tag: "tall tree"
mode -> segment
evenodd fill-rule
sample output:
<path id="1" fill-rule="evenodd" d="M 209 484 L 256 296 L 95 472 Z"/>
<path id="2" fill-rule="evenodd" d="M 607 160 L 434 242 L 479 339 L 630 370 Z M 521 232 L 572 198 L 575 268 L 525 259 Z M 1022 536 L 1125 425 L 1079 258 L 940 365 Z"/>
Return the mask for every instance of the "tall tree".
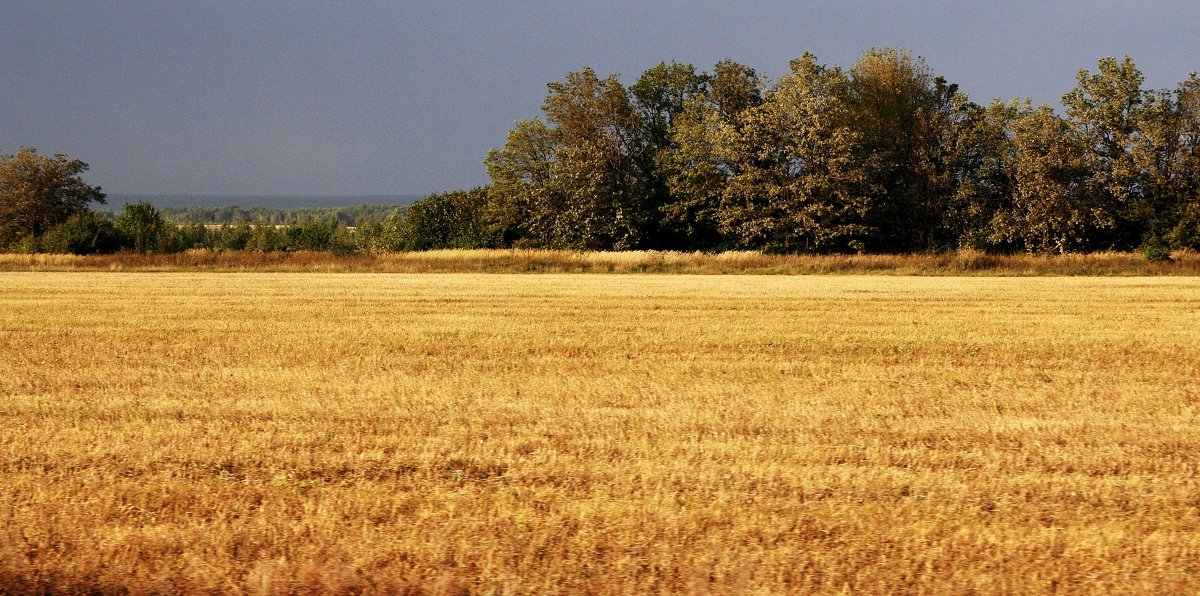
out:
<path id="1" fill-rule="evenodd" d="M 1193 72 L 1188 80 L 1180 84 L 1175 91 L 1175 120 L 1176 124 L 1171 163 L 1170 191 L 1173 197 L 1171 209 L 1173 216 L 1167 238 L 1174 244 L 1200 250 L 1200 78 Z"/>
<path id="2" fill-rule="evenodd" d="M 894 252 L 942 248 L 948 239 L 940 236 L 941 216 L 954 195 L 956 182 L 947 163 L 954 133 L 953 110 L 958 87 L 935 75 L 922 60 L 899 49 L 873 49 L 865 54 L 850 71 L 850 95 L 854 111 L 853 120 L 860 133 L 859 152 L 876 192 L 867 222 L 877 230 L 867 246 L 870 250 Z"/>
<path id="3" fill-rule="evenodd" d="M 1145 78 L 1127 55 L 1120 61 L 1112 57 L 1100 59 L 1096 74 L 1084 69 L 1077 74 L 1077 87 L 1063 97 L 1063 103 L 1071 123 L 1081 134 L 1087 148 L 1086 159 L 1091 178 L 1100 194 L 1104 209 L 1108 210 L 1115 221 L 1108 243 L 1117 248 L 1129 248 L 1140 243 L 1149 230 L 1153 209 L 1151 205 L 1154 199 L 1147 192 L 1145 181 L 1146 171 L 1139 167 L 1133 153 L 1135 146 L 1142 142 L 1142 127 L 1146 118 L 1146 101 L 1151 95 L 1141 89 Z"/>
<path id="4" fill-rule="evenodd" d="M 954 181 L 954 194 L 941 215 L 942 227 L 940 234 L 956 243 L 956 248 L 991 249 L 1009 250 L 1016 247 L 1004 231 L 1006 217 L 1012 210 L 1017 187 L 1017 147 L 1014 136 L 1014 124 L 1032 112 L 1029 102 L 1003 102 L 998 100 L 985 107 L 966 101 L 965 96 L 955 98 L 955 131 L 951 138 L 949 168 Z"/>
<path id="5" fill-rule="evenodd" d="M 642 244 L 651 213 L 644 178 L 635 161 L 640 152 L 639 119 L 628 93 L 614 74 L 600 80 L 590 68 L 568 74 L 566 80 L 548 84 L 549 94 L 543 105 L 547 126 L 536 121 L 519 123 L 504 149 L 492 152 L 486 161 L 492 181 L 491 201 L 502 222 L 512 222 L 504 231 L 520 235 L 513 240 L 541 246 L 589 249 L 633 248 Z"/>
<path id="6" fill-rule="evenodd" d="M 1132 218 L 1144 224 L 1143 241 L 1149 245 L 1162 244 L 1195 248 L 1200 247 L 1200 79 L 1194 74 L 1174 90 L 1164 90 L 1146 94 L 1140 120 L 1140 130 L 1130 150 L 1131 159 L 1141 176 L 1140 199 L 1131 205 Z"/>
<path id="7" fill-rule="evenodd" d="M 168 225 L 159 212 L 147 201 L 125 203 L 122 213 L 116 219 L 116 228 L 125 238 L 129 246 L 136 252 L 145 253 L 163 250 L 163 237 Z"/>
<path id="8" fill-rule="evenodd" d="M 761 105 L 743 110 L 735 124 L 721 123 L 712 132 L 714 153 L 729 176 L 722 190 L 719 219 L 722 231 L 740 246 L 779 252 L 818 252 L 836 250 L 859 250 L 869 229 L 861 222 L 868 206 L 869 189 L 864 172 L 855 155 L 858 133 L 849 125 L 852 114 L 846 97 L 847 81 L 840 69 L 821 66 L 811 53 L 791 62 L 791 73 L 780 80 Z"/>
<path id="9" fill-rule="evenodd" d="M 660 170 L 670 195 L 662 208 L 663 229 L 673 245 L 690 249 L 714 250 L 725 246 L 728 241 L 720 229 L 720 211 L 722 196 L 736 165 L 718 158 L 715 146 L 718 132 L 723 126 L 740 133 L 744 114 L 763 103 L 764 82 L 752 68 L 729 60 L 715 64 L 713 75 L 707 75 L 708 91 L 685 102 L 684 109 L 672 122 L 672 150 L 660 154 L 658 159 Z"/>
<path id="10" fill-rule="evenodd" d="M 664 220 L 663 211 L 671 199 L 667 170 L 662 165 L 679 149 L 672 133 L 679 125 L 688 104 L 707 93 L 709 76 L 704 73 L 698 73 L 692 64 L 661 63 L 644 72 L 630 88 L 639 118 L 639 147 L 633 158 L 644 182 L 646 221 L 643 245 L 653 248 L 676 248 L 683 241 Z"/>
<path id="11" fill-rule="evenodd" d="M 21 148 L 14 154 L 0 154 L 0 248 L 10 247 L 24 238 L 40 235 L 75 215 L 87 211 L 90 202 L 105 203 L 105 196 L 99 187 L 86 184 L 79 175 L 89 169 L 88 164 L 61 153 L 51 157 L 39 155 L 36 148 Z"/>
<path id="12" fill-rule="evenodd" d="M 503 148 L 489 151 L 485 163 L 491 182 L 488 194 L 488 218 L 502 245 L 548 247 L 556 244 L 556 221 L 564 206 L 565 199 L 552 183 L 558 147 L 554 133 L 541 119 L 519 121 L 510 133 Z"/>
<path id="13" fill-rule="evenodd" d="M 1093 248 L 1101 232 L 1112 228 L 1116 224 L 1105 206 L 1100 191 L 1090 177 L 1087 141 L 1066 121 L 1058 116 L 1047 105 L 1040 108 L 1018 121 L 1015 127 L 1015 141 L 1017 150 L 1016 173 L 1017 188 L 1012 209 L 1005 221 L 998 224 L 997 235 L 1019 243 L 1028 251 L 1061 253 Z"/>

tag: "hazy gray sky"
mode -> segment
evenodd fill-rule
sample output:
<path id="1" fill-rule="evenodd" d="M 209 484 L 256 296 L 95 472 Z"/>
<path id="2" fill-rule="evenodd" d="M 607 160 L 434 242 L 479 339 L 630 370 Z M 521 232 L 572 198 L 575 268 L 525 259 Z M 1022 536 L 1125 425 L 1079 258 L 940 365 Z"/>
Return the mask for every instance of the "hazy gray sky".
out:
<path id="1" fill-rule="evenodd" d="M 1190 0 L 1119 2 L 1108 0 L 715 2 L 596 1 L 283 2 L 111 1 L 65 2 L 0 0 L 0 153 L 34 145 L 44 153 L 65 151 L 93 165 L 86 178 L 111 193 L 279 194 L 419 194 L 485 184 L 482 161 L 489 147 L 500 146 L 515 120 L 536 116 L 547 83 L 584 66 L 621 74 L 627 83 L 660 60 L 690 62 L 705 70 L 724 57 L 743 62 L 772 77 L 785 73 L 788 60 L 812 50 L 822 62 L 850 66 L 867 47 L 907 47 L 977 101 L 1025 96 L 1054 105 L 1074 84 L 1075 73 L 1107 55 L 1132 55 L 1152 87 L 1172 86 L 1200 67 L 1200 3 Z"/>

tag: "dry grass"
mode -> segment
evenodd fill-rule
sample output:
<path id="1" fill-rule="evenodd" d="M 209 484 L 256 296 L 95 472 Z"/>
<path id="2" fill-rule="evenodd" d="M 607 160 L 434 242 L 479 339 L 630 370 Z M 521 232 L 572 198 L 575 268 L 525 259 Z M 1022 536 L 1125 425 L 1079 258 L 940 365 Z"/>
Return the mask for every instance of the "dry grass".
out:
<path id="1" fill-rule="evenodd" d="M 698 274 L 870 274 L 956 276 L 1200 276 L 1200 254 L 1188 251 L 1176 251 L 1173 262 L 1149 262 L 1140 254 L 1118 252 L 1058 255 L 994 255 L 973 251 L 938 254 L 893 255 L 766 255 L 758 252 L 690 253 L 649 251 L 595 252 L 540 250 L 444 250 L 335 256 L 328 253 L 304 253 L 195 250 L 173 255 L 142 255 L 130 253 L 98 256 L 0 254 L 0 271 L 119 271 L 318 272 L 399 273 L 669 273 Z"/>
<path id="2" fill-rule="evenodd" d="M 188 592 L 769 593 L 788 592 L 1027 593 L 1198 593 L 1200 587 L 1200 281 L 1193 278 L 996 278 L 223 274 L 5 273 L 0 285 L 0 592 Z"/>

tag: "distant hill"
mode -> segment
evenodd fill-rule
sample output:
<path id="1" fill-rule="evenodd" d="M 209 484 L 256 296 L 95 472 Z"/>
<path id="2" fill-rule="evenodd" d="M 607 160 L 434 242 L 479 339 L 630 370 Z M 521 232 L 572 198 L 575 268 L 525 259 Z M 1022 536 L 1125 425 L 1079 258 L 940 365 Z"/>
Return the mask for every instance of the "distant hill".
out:
<path id="1" fill-rule="evenodd" d="M 364 205 L 385 205 L 406 206 L 422 198 L 420 195 L 351 195 L 329 196 L 249 195 L 193 195 L 187 194 L 171 195 L 125 194 L 112 193 L 107 198 L 107 204 L 96 208 L 118 211 L 128 202 L 148 202 L 157 208 L 220 207 L 232 205 L 244 208 L 261 207 L 273 209 L 293 209 L 334 208 Z"/>

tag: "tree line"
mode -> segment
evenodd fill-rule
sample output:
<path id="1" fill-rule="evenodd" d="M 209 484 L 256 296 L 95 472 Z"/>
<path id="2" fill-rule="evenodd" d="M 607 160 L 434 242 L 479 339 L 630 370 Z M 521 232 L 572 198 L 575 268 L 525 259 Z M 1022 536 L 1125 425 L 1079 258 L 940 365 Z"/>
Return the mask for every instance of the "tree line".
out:
<path id="1" fill-rule="evenodd" d="M 660 63 L 625 88 L 614 74 L 602 79 L 587 68 L 549 85 L 542 117 L 517 123 L 503 146 L 485 159 L 491 180 L 487 217 L 505 245 L 592 249 L 651 248 L 705 250 L 735 248 L 782 252 L 853 252 L 898 253 L 969 248 L 992 251 L 1068 252 L 1146 247 L 1200 247 L 1200 81 L 1194 73 L 1174 89 L 1144 90 L 1144 77 L 1130 58 L 1100 60 L 1097 71 L 1080 70 L 1076 87 L 1063 97 L 1064 115 L 1026 100 L 977 104 L 907 51 L 870 50 L 849 70 L 822 64 L 810 53 L 790 62 L 790 73 L 769 85 L 753 68 L 730 61 L 719 62 L 709 74 L 686 64 Z"/>
<path id="2" fill-rule="evenodd" d="M 356 226 L 360 221 L 375 220 L 384 220 L 395 211 L 404 209 L 400 206 L 380 204 L 366 204 L 338 207 L 314 207 L 286 208 L 254 206 L 244 208 L 237 205 L 228 205 L 217 207 L 199 206 L 177 207 L 158 207 L 159 212 L 168 220 L 182 224 L 195 223 L 208 225 L 259 224 L 287 225 L 312 220 L 321 220 L 332 218 L 346 226 Z"/>
<path id="3" fill-rule="evenodd" d="M 430 195 L 403 210 L 354 212 L 353 233 L 343 213 L 304 214 L 283 226 L 242 223 L 217 227 L 198 225 L 209 217 L 253 217 L 233 210 L 162 212 L 135 202 L 108 222 L 86 209 L 105 196 L 78 178 L 87 165 L 63 155 L 44 157 L 31 148 L 0 158 L 0 249 L 74 251 L 171 251 L 195 248 L 346 251 L 516 247 L 600 250 L 649 249 L 708 251 L 747 249 L 783 253 L 904 253 L 970 249 L 998 252 L 1200 249 L 1200 80 L 1195 73 L 1172 89 L 1144 89 L 1144 77 L 1131 59 L 1102 58 L 1096 71 L 1080 70 L 1075 88 L 1063 97 L 1064 114 L 1027 100 L 978 104 L 906 51 L 874 48 L 849 69 L 822 64 L 810 53 L 790 62 L 790 73 L 771 83 L 749 66 L 724 60 L 705 73 L 688 64 L 659 63 L 626 87 L 615 74 L 602 78 L 586 67 L 550 84 L 540 117 L 516 123 L 502 148 L 491 150 L 484 161 L 490 180 L 488 187 Z M 192 224 L 167 225 L 171 218 L 190 219 Z"/>

